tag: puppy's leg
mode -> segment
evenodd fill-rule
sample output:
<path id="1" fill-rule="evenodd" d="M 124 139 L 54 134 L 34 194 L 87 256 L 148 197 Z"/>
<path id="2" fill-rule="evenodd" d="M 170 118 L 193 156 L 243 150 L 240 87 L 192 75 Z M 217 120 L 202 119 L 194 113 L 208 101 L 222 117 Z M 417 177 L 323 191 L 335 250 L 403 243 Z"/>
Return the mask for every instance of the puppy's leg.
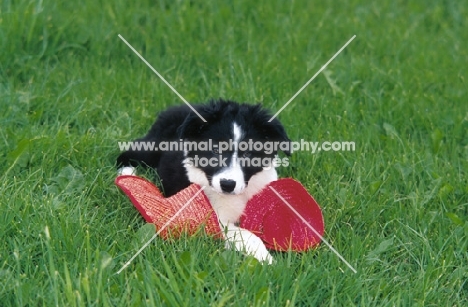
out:
<path id="1" fill-rule="evenodd" d="M 268 264 L 272 264 L 274 260 L 266 248 L 261 239 L 251 232 L 245 229 L 243 229 L 231 223 L 227 223 L 226 225 L 227 230 L 225 234 L 226 238 L 226 248 L 230 249 L 233 248 L 238 251 L 245 253 L 254 257 L 261 262 L 265 262 Z"/>
<path id="2" fill-rule="evenodd" d="M 155 140 L 148 138 L 138 139 L 132 142 L 136 144 L 139 143 L 138 147 L 143 143 L 147 143 L 148 148 L 132 148 L 126 151 L 121 153 L 118 157 L 116 161 L 116 166 L 117 166 L 119 175 L 136 175 L 136 170 L 135 168 L 139 165 L 152 168 L 157 168 L 160 158 L 160 153 L 153 148 L 157 148 L 157 143 Z"/>

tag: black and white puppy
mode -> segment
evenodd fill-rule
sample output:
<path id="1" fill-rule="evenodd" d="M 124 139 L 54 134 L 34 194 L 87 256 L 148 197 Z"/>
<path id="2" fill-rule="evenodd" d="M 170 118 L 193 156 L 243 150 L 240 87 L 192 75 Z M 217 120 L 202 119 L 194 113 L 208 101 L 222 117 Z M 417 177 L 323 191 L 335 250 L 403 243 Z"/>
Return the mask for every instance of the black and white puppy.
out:
<path id="1" fill-rule="evenodd" d="M 153 143 L 158 150 L 130 150 L 122 153 L 117 160 L 120 174 L 134 174 L 136 165 L 142 165 L 156 169 L 166 197 L 173 195 L 193 183 L 206 187 L 204 191 L 217 215 L 221 228 L 225 230 L 226 246 L 251 255 L 263 262 L 272 263 L 273 260 L 260 238 L 248 231 L 237 226 L 248 200 L 271 182 L 277 179 L 276 166 L 278 147 L 266 150 L 259 145 L 269 143 L 290 142 L 284 128 L 277 119 L 267 122 L 272 116 L 261 105 L 241 104 L 232 101 L 218 100 L 206 104 L 194 105 L 195 110 L 207 121 L 205 122 L 186 105 L 172 107 L 160 113 L 157 119 L 146 136 L 133 142 L 142 142 Z M 290 154 L 289 149 L 283 149 L 286 154 Z M 167 147 L 172 142 L 172 148 Z M 243 142 L 243 146 L 237 146 Z"/>

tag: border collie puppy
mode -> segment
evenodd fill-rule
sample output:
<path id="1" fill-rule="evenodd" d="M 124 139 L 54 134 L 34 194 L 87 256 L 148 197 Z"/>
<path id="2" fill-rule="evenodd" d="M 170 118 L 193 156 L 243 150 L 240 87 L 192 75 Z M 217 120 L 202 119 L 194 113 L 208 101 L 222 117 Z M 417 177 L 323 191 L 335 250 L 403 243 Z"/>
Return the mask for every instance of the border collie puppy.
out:
<path id="1" fill-rule="evenodd" d="M 273 259 L 259 237 L 248 231 L 237 226 L 248 200 L 271 182 L 277 180 L 274 160 L 278 161 L 277 155 L 278 147 L 267 150 L 255 145 L 290 142 L 282 124 L 276 119 L 270 122 L 271 115 L 259 105 L 241 104 L 232 101 L 218 100 L 207 104 L 193 105 L 194 109 L 207 121 L 205 122 L 186 105 L 169 108 L 161 113 L 145 137 L 136 140 L 135 142 L 148 142 L 154 144 L 159 150 L 143 151 L 125 151 L 116 159 L 120 174 L 134 174 L 136 165 L 141 165 L 155 169 L 161 181 L 163 192 L 166 197 L 173 195 L 193 183 L 206 187 L 204 191 L 217 215 L 221 228 L 225 230 L 226 247 L 235 249 L 253 256 L 263 262 L 272 263 Z M 166 148 L 171 143 L 185 144 L 176 148 Z M 282 150 L 290 156 L 289 148 Z M 211 144 L 208 149 L 206 144 Z"/>

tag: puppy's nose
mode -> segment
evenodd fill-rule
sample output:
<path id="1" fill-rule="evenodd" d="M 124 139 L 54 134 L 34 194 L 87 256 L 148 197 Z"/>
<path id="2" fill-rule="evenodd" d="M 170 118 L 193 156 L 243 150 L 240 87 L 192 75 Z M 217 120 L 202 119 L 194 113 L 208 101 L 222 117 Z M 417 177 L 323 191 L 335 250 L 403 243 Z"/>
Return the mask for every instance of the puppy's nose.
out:
<path id="1" fill-rule="evenodd" d="M 225 179 L 221 179 L 220 182 L 220 186 L 223 192 L 228 193 L 232 192 L 235 189 L 236 183 L 234 180 Z"/>

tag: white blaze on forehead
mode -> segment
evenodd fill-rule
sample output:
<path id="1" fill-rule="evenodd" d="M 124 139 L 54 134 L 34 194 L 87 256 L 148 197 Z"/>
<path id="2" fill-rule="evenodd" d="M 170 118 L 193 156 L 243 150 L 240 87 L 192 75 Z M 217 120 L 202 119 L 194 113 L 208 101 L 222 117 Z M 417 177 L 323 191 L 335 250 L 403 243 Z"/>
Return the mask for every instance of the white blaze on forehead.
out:
<path id="1" fill-rule="evenodd" d="M 233 126 L 233 143 L 235 144 L 231 164 L 232 167 L 232 164 L 237 162 L 238 152 L 238 146 L 241 139 L 243 135 L 241 127 L 236 123 L 234 121 Z"/>
<path id="2" fill-rule="evenodd" d="M 245 187 L 245 183 L 244 174 L 240 165 L 237 160 L 238 155 L 237 148 L 239 143 L 243 136 L 243 132 L 241 128 L 238 124 L 234 122 L 233 125 L 233 141 L 236 145 L 232 154 L 230 165 L 222 170 L 214 176 L 213 175 L 212 184 L 216 191 L 222 193 L 221 185 L 220 183 L 222 179 L 229 180 L 233 180 L 237 183 L 232 194 L 238 194 L 242 193 Z"/>
<path id="3" fill-rule="evenodd" d="M 235 145 L 235 146 L 231 162 L 230 167 L 231 168 L 235 166 L 236 164 L 240 171 L 242 171 L 240 168 L 240 167 L 237 162 L 238 152 L 238 146 L 241 139 L 243 135 L 241 127 L 235 122 L 233 124 L 233 142 Z"/>
<path id="4" fill-rule="evenodd" d="M 233 134 L 234 140 L 232 140 L 236 143 L 240 143 L 239 142 L 242 137 L 242 130 L 240 126 L 236 123 L 234 121 L 233 126 Z"/>

